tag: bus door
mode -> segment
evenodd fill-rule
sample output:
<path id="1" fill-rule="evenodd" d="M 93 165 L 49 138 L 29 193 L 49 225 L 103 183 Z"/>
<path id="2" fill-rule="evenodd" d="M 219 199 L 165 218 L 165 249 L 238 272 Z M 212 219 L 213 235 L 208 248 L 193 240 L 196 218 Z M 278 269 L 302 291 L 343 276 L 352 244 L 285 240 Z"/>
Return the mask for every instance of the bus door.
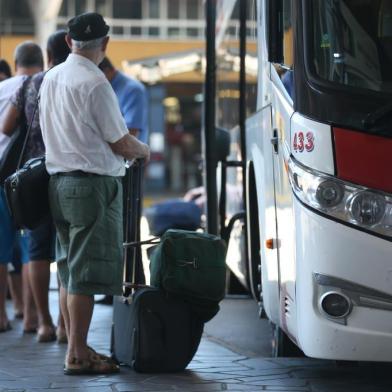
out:
<path id="1" fill-rule="evenodd" d="M 272 128 L 271 137 L 273 152 L 273 164 L 275 195 L 275 202 L 277 226 L 277 235 L 275 243 L 277 248 L 279 269 L 280 309 L 280 325 L 287 334 L 292 337 L 297 335 L 296 331 L 297 325 L 296 318 L 295 293 L 296 271 L 295 248 L 295 225 L 292 204 L 292 193 L 287 170 L 287 163 L 290 153 L 290 121 L 294 112 L 293 105 L 293 34 L 291 11 L 291 0 L 282 0 L 282 6 L 283 10 L 282 14 L 283 35 L 282 33 L 283 60 L 282 64 L 271 64 L 270 92 L 272 108 L 271 117 Z"/>

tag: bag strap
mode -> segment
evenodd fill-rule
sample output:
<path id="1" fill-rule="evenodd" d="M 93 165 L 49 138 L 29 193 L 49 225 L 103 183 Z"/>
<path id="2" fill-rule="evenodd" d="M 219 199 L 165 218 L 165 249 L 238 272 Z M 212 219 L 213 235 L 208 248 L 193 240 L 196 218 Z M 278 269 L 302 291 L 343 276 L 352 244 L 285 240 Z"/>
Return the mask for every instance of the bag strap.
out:
<path id="1" fill-rule="evenodd" d="M 148 240 L 131 242 L 124 242 L 123 245 L 124 248 L 134 247 L 142 245 L 152 245 L 159 244 L 160 242 L 160 238 L 158 237 L 154 237 Z"/>
<path id="2" fill-rule="evenodd" d="M 18 171 L 21 167 L 22 163 L 28 140 L 29 136 L 30 135 L 33 123 L 39 104 L 40 100 L 40 94 L 41 86 L 37 94 L 37 98 L 36 102 L 34 106 L 33 113 L 27 129 L 23 145 L 18 161 L 17 165 L 17 169 Z M 25 82 L 23 89 L 23 111 L 24 113 L 25 102 L 26 104 L 25 96 L 27 89 L 27 83 L 32 81 L 32 77 L 29 77 Z M 42 78 L 41 87 L 44 78 L 47 72 L 48 71 L 45 71 Z"/>
<path id="3" fill-rule="evenodd" d="M 37 108 L 39 104 L 39 96 L 37 97 L 37 101 L 35 104 L 32 117 L 29 123 L 26 133 L 23 145 L 18 161 L 17 166 L 17 170 L 19 170 L 21 166 L 24 155 L 28 140 L 28 138 L 30 134 L 32 126 L 35 116 Z"/>

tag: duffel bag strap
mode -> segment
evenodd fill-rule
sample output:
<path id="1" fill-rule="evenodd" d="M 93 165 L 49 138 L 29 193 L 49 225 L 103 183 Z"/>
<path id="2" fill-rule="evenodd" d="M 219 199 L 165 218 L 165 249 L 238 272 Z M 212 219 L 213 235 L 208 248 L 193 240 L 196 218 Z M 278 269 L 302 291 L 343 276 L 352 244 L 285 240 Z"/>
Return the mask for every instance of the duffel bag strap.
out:
<path id="1" fill-rule="evenodd" d="M 152 239 L 142 241 L 128 242 L 123 243 L 123 247 L 126 248 L 135 247 L 141 245 L 153 245 L 158 244 L 160 243 L 160 239 L 161 238 L 157 237 L 150 238 Z"/>

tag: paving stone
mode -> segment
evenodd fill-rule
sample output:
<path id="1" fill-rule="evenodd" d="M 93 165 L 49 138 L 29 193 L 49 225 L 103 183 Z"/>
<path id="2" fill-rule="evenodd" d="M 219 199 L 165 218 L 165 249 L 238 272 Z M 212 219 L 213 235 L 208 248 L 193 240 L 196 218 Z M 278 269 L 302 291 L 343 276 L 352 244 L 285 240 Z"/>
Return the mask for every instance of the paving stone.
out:
<path id="1" fill-rule="evenodd" d="M 66 346 L 55 343 L 42 344 L 36 343 L 36 335 L 22 335 L 22 323 L 14 321 L 13 325 L 14 329 L 6 334 L 0 334 L 0 392 L 107 392 L 185 392 L 246 391 L 257 392 L 261 391 L 304 392 L 392 392 L 392 381 L 388 378 L 392 372 L 392 366 L 386 366 L 381 364 L 338 367 L 331 361 L 323 361 L 306 358 L 250 358 L 232 351 L 215 340 L 211 340 L 205 334 L 198 352 L 186 371 L 173 374 L 146 374 L 138 373 L 127 367 L 122 367 L 120 373 L 112 375 L 68 377 L 63 374 L 63 364 Z M 112 307 L 96 306 L 88 343 L 100 352 L 109 354 L 109 345 L 112 316 Z M 51 305 L 57 306 L 57 296 L 51 296 Z"/>
<path id="2" fill-rule="evenodd" d="M 153 392 L 158 391 L 156 392 L 167 391 L 173 391 L 177 390 L 175 386 L 161 385 L 157 384 L 153 385 L 149 385 L 144 383 L 134 383 L 130 382 L 128 383 L 124 383 L 114 384 L 113 390 L 116 392 L 136 392 L 140 391 Z"/>
<path id="3" fill-rule="evenodd" d="M 247 381 L 246 383 L 249 385 L 265 386 L 265 387 L 269 386 L 288 387 L 305 387 L 307 386 L 307 382 L 306 380 L 302 380 L 290 378 L 286 378 L 282 379 L 277 379 L 261 380 Z"/>
<path id="4" fill-rule="evenodd" d="M 311 391 L 310 386 L 300 387 L 296 386 L 292 387 L 288 386 L 267 386 L 263 388 L 263 390 L 268 391 L 274 391 L 279 392 L 277 391 L 286 392 L 309 392 Z M 334 391 L 329 391 L 332 392 Z"/>

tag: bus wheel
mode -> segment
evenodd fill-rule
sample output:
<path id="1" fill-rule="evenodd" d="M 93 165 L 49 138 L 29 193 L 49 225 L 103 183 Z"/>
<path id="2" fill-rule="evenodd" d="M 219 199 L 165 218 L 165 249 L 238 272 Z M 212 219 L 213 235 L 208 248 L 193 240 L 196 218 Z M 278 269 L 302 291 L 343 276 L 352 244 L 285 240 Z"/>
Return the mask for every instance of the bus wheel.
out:
<path id="1" fill-rule="evenodd" d="M 271 341 L 272 345 L 272 357 L 303 357 L 304 355 L 302 351 L 292 342 L 280 327 L 273 323 L 271 323 L 272 329 L 272 337 Z"/>
<path id="2" fill-rule="evenodd" d="M 226 295 L 248 295 L 248 292 L 245 287 L 241 284 L 239 280 L 231 270 L 227 267 L 226 274 Z"/>

